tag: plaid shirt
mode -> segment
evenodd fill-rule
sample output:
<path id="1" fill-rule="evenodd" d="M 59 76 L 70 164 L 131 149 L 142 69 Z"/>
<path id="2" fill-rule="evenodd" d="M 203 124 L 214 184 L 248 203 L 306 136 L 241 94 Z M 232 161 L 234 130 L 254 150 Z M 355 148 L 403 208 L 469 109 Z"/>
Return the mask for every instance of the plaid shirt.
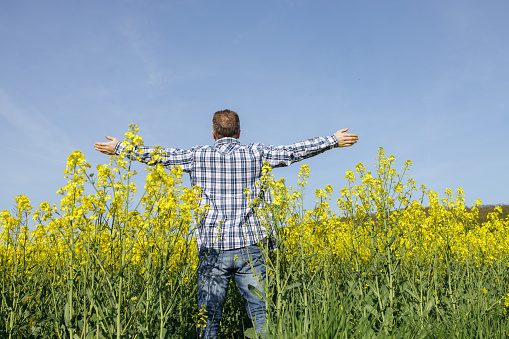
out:
<path id="1" fill-rule="evenodd" d="M 191 184 L 201 187 L 201 196 L 200 207 L 208 204 L 209 208 L 197 227 L 196 236 L 198 248 L 214 248 L 220 250 L 229 250 L 249 246 L 266 238 L 267 234 L 249 203 L 245 189 L 249 190 L 251 197 L 263 197 L 263 192 L 260 185 L 255 185 L 262 175 L 262 168 L 265 161 L 272 167 L 282 167 L 319 154 L 327 150 L 337 147 L 337 140 L 335 136 L 315 138 L 285 146 L 268 146 L 258 143 L 243 145 L 236 139 L 227 137 L 217 140 L 214 145 L 204 146 L 197 146 L 187 150 L 172 148 L 163 148 L 159 154 L 163 157 L 155 162 L 163 164 L 167 169 L 178 164 L 184 172 L 190 173 Z M 151 147 L 140 146 L 133 151 L 142 162 L 147 163 L 154 160 L 150 154 L 155 150 Z M 115 154 L 120 154 L 125 147 L 123 143 L 118 143 L 115 149 Z"/>

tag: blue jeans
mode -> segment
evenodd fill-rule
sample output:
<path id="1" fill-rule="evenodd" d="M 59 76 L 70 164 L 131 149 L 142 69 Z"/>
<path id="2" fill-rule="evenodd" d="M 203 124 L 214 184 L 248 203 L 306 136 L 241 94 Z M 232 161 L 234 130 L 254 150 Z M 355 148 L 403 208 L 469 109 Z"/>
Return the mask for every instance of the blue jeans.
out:
<path id="1" fill-rule="evenodd" d="M 198 307 L 199 311 L 197 333 L 199 338 L 216 338 L 231 277 L 234 273 L 236 283 L 244 300 L 247 313 L 254 325 L 256 332 L 264 332 L 261 327 L 265 322 L 265 305 L 264 301 L 252 294 L 247 285 L 252 285 L 263 292 L 262 284 L 266 276 L 266 272 L 261 251 L 256 244 L 246 247 L 232 250 L 222 251 L 211 249 L 201 249 L 199 253 L 200 265 L 198 269 Z"/>

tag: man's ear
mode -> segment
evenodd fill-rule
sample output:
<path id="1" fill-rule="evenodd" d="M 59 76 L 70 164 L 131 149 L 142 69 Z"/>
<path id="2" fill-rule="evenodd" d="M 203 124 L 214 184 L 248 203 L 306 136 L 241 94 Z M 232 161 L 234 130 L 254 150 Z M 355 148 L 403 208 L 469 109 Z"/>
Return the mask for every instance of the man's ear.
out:
<path id="1" fill-rule="evenodd" d="M 212 134 L 215 141 L 217 141 L 216 135 L 215 134 L 213 130 L 212 129 Z"/>
<path id="2" fill-rule="evenodd" d="M 240 137 L 240 135 L 241 131 L 239 130 L 237 137 L 238 140 Z"/>

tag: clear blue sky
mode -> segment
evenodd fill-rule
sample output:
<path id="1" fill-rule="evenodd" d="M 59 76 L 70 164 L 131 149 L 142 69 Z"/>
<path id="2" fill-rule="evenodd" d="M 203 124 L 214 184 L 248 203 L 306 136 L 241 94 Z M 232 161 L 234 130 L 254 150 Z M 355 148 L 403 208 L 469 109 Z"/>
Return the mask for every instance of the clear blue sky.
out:
<path id="1" fill-rule="evenodd" d="M 297 0 L 251 1 L 50 1 L 3 1 L 0 5 L 0 135 L 3 155 L 0 170 L 0 210 L 13 208 L 15 195 L 26 194 L 36 207 L 41 201 L 58 202 L 57 189 L 65 185 L 63 174 L 68 153 L 80 149 L 93 166 L 109 161 L 107 157 L 93 150 L 93 142 L 104 140 L 105 133 L 121 139 L 132 121 L 138 125 L 146 144 L 183 148 L 212 143 L 211 120 L 213 112 L 226 108 L 236 110 L 241 117 L 242 143 L 287 144 L 317 136 L 325 136 L 347 126 L 361 138 L 355 147 L 330 151 L 306 162 L 312 167 L 308 198 L 314 202 L 314 189 L 330 184 L 338 191 L 345 185 L 344 172 L 361 162 L 373 171 L 377 148 L 383 146 L 388 154 L 394 154 L 400 167 L 407 158 L 413 161 L 411 177 L 442 195 L 445 189 L 463 187 L 468 205 L 478 198 L 485 204 L 509 203 L 508 155 L 509 93 L 509 1 L 301 1 Z M 295 183 L 299 164 L 273 172 Z"/>

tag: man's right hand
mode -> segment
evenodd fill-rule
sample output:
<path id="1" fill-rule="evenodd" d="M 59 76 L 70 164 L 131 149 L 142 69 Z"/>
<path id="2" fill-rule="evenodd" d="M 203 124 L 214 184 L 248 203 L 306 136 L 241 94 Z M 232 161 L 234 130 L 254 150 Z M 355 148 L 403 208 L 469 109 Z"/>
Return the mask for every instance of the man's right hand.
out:
<path id="1" fill-rule="evenodd" d="M 115 148 L 119 140 L 113 137 L 106 135 L 106 139 L 111 140 L 110 142 L 97 142 L 94 144 L 95 150 L 96 150 L 108 155 L 113 155 L 114 153 Z"/>
<path id="2" fill-rule="evenodd" d="M 354 145 L 357 142 L 358 138 L 358 134 L 344 133 L 349 130 L 348 129 L 347 127 L 346 129 L 342 129 L 333 134 L 338 139 L 338 147 L 346 147 Z"/>

